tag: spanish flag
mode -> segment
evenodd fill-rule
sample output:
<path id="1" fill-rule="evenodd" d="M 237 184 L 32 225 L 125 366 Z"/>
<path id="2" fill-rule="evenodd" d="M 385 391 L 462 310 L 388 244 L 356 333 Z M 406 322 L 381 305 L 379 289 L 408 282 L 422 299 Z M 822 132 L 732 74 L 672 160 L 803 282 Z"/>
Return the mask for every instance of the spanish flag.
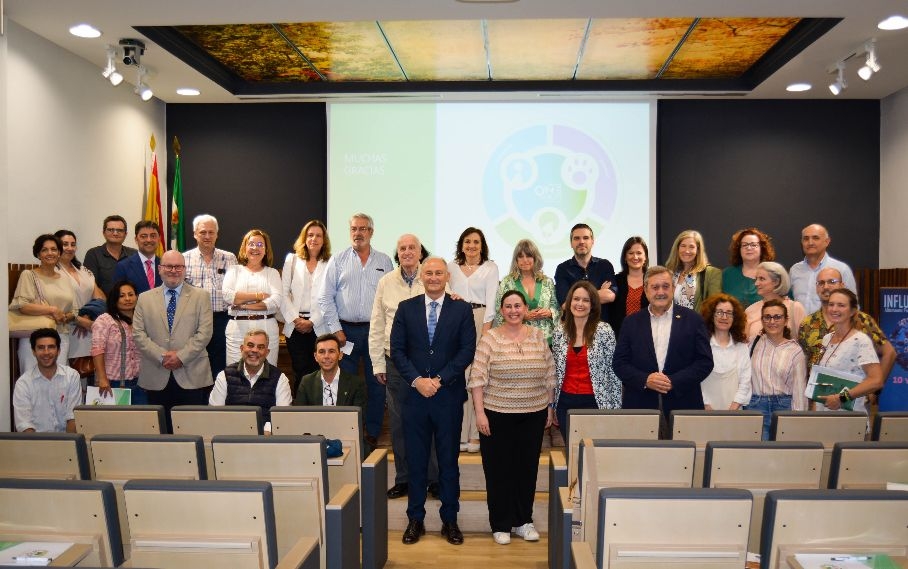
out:
<path id="1" fill-rule="evenodd" d="M 163 244 L 165 237 L 161 208 L 160 191 L 158 179 L 158 168 L 156 155 L 155 151 L 156 143 L 153 133 L 150 139 L 150 147 L 152 151 L 152 167 L 147 194 L 146 193 L 145 209 L 143 220 L 153 221 L 157 223 L 161 233 L 156 254 L 160 257 L 164 251 Z"/>

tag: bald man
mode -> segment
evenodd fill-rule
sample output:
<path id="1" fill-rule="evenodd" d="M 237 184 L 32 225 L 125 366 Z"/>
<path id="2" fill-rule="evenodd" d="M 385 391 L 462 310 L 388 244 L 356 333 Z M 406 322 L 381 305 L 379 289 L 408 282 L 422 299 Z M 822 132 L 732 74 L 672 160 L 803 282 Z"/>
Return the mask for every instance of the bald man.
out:
<path id="1" fill-rule="evenodd" d="M 811 365 L 817 362 L 822 355 L 821 348 L 823 337 L 832 330 L 829 317 L 827 313 L 829 296 L 836 290 L 843 288 L 842 274 L 839 270 L 832 268 L 825 268 L 818 271 L 815 290 L 822 303 L 822 308 L 813 313 L 804 320 L 800 326 L 798 340 L 807 355 L 808 365 L 808 373 Z M 869 336 L 873 343 L 883 371 L 883 378 L 887 377 L 893 366 L 896 358 L 895 350 L 871 315 L 859 310 L 857 316 L 858 324 L 857 329 Z"/>
<path id="2" fill-rule="evenodd" d="M 805 256 L 803 260 L 793 265 L 790 271 L 791 286 L 793 297 L 804 306 L 807 313 L 812 314 L 821 308 L 821 300 L 817 294 L 815 284 L 818 274 L 824 268 L 834 268 L 840 272 L 843 280 L 843 286 L 857 293 L 856 281 L 850 268 L 847 264 L 828 255 L 827 249 L 831 241 L 828 231 L 820 224 L 811 224 L 803 229 L 801 233 L 801 244 Z"/>

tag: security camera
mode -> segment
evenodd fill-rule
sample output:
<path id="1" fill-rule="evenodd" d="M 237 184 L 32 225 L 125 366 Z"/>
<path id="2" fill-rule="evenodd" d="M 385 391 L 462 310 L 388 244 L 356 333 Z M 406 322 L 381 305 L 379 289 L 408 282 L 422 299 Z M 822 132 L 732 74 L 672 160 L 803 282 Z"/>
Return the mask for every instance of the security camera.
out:
<path id="1" fill-rule="evenodd" d="M 144 54 L 145 48 L 144 43 L 139 40 L 133 39 L 121 39 L 119 44 L 123 51 L 123 56 L 122 61 L 125 66 L 139 65 L 141 56 Z"/>

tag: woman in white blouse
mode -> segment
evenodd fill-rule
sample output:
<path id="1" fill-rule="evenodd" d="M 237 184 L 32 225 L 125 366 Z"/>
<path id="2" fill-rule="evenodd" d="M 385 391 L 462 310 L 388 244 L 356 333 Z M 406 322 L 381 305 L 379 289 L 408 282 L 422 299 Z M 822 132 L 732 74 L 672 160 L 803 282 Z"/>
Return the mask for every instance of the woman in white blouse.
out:
<path id="1" fill-rule="evenodd" d="M 751 363 L 745 330 L 746 318 L 742 305 L 734 296 L 723 293 L 708 297 L 702 305 L 700 311 L 710 335 L 710 343 L 714 364 L 713 370 L 700 385 L 706 410 L 737 410 L 749 403 L 751 396 Z"/>
<path id="2" fill-rule="evenodd" d="M 281 277 L 277 270 L 271 267 L 273 260 L 273 253 L 269 236 L 261 229 L 252 229 L 244 236 L 237 257 L 239 264 L 230 267 L 224 279 L 222 287 L 225 301 L 229 303 L 228 314 L 230 318 L 226 330 L 226 365 L 240 361 L 240 347 L 246 331 L 251 328 L 265 329 L 269 337 L 269 353 L 266 360 L 273 365 L 277 364 L 279 340 L 279 330 L 275 315 L 280 309 L 282 298 L 282 286 Z"/>
<path id="3" fill-rule="evenodd" d="M 319 220 L 312 220 L 304 225 L 294 245 L 294 252 L 287 254 L 282 272 L 283 296 L 281 311 L 285 322 L 283 330 L 295 377 L 292 387 L 294 396 L 302 377 L 318 369 L 314 356 L 315 341 L 319 331 L 321 321 L 317 299 L 323 283 L 327 262 L 331 255 L 330 242 L 325 225 Z"/>
<path id="4" fill-rule="evenodd" d="M 74 326 L 71 333 L 68 354 L 68 359 L 91 356 L 92 341 L 91 334 L 93 320 L 86 316 L 78 315 L 79 309 L 93 299 L 105 299 L 104 293 L 97 287 L 93 273 L 82 265 L 76 257 L 77 241 L 75 234 L 71 230 L 63 229 L 56 231 L 54 235 L 60 239 L 62 246 L 59 263 L 60 272 L 66 276 L 73 288 L 74 296 Z"/>
<path id="5" fill-rule="evenodd" d="M 449 284 L 450 290 L 472 305 L 476 328 L 477 344 L 483 332 L 490 329 L 495 316 L 495 302 L 499 281 L 499 270 L 496 264 L 489 259 L 489 250 L 483 231 L 474 227 L 468 227 L 463 231 L 458 240 L 454 260 L 449 263 L 448 270 L 450 277 Z M 479 451 L 479 435 L 475 425 L 474 407 L 471 396 L 464 405 L 464 416 L 460 440 L 461 450 L 475 453 Z"/>

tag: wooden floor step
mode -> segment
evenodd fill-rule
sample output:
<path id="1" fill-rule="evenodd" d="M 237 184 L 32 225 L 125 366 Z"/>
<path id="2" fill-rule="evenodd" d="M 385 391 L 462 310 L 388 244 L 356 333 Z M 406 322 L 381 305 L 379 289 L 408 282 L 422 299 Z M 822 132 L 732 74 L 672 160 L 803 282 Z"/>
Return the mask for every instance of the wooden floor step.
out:
<path id="1" fill-rule="evenodd" d="M 485 479 L 482 464 L 482 457 L 477 453 L 461 453 L 458 460 L 460 473 L 460 483 L 462 491 L 485 491 Z M 540 456 L 536 482 L 536 492 L 545 492 L 548 488 L 548 479 L 549 455 L 547 451 Z M 388 486 L 389 488 L 395 484 L 396 471 L 393 453 L 389 450 Z"/>
<path id="2" fill-rule="evenodd" d="M 458 515 L 458 524 L 462 531 L 477 533 L 490 533 L 491 529 L 488 520 L 488 511 L 485 491 L 462 491 L 460 498 L 460 511 Z M 408 520 L 406 515 L 407 503 L 407 497 L 388 501 L 388 521 L 390 530 L 403 531 L 406 527 Z M 534 501 L 533 519 L 535 526 L 540 533 L 547 532 L 548 510 L 548 494 L 544 492 L 537 492 Z M 425 524 L 428 531 L 440 531 L 441 525 L 438 513 L 441 501 L 428 497 L 425 507 L 426 511 Z"/>

